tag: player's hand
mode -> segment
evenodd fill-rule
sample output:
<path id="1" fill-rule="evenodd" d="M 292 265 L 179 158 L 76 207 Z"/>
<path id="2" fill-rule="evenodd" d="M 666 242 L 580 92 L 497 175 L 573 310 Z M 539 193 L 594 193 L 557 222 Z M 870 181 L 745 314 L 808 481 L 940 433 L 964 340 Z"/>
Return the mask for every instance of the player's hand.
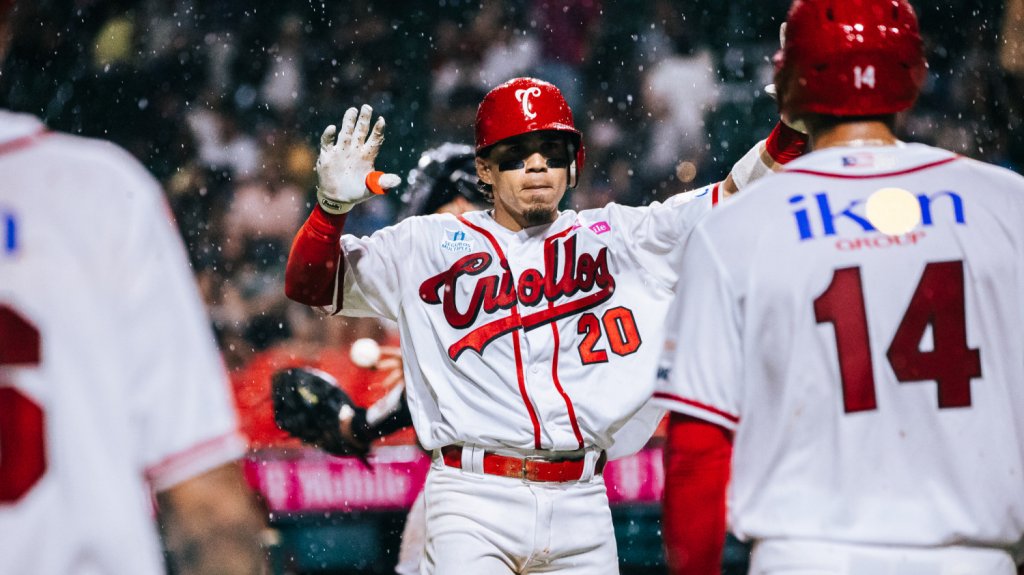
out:
<path id="1" fill-rule="evenodd" d="M 400 348 L 393 346 L 380 346 L 380 357 L 376 366 L 378 370 L 396 370 L 400 372 L 404 369 L 404 364 Z"/>
<path id="2" fill-rule="evenodd" d="M 385 121 L 383 117 L 378 118 L 371 131 L 370 124 L 373 108 L 364 104 L 359 111 L 351 107 L 345 112 L 340 133 L 334 125 L 327 126 L 321 137 L 320 151 L 316 166 L 318 177 L 317 196 L 320 207 L 331 214 L 345 214 L 357 204 L 400 184 L 399 176 L 375 171 L 374 164 L 384 138 Z"/>
<path id="3" fill-rule="evenodd" d="M 787 118 L 783 115 L 782 121 L 791 128 L 801 133 L 806 135 L 808 132 L 806 125 L 802 120 L 795 120 Z M 784 21 L 780 26 L 779 34 L 780 46 L 780 51 L 785 48 L 786 38 L 786 24 Z M 774 100 L 778 100 L 778 93 L 776 85 L 773 83 L 765 86 L 765 92 Z"/>
<path id="4" fill-rule="evenodd" d="M 378 371 L 387 374 L 381 379 L 371 384 L 371 392 L 382 395 L 387 393 L 398 384 L 404 383 L 404 363 L 402 357 L 400 348 L 391 346 L 380 346 L 380 357 L 374 367 Z"/>

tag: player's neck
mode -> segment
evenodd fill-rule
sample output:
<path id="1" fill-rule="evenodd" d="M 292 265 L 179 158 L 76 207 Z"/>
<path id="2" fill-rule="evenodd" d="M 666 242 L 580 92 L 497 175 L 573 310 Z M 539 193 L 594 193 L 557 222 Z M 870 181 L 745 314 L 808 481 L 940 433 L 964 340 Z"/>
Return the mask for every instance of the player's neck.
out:
<path id="1" fill-rule="evenodd" d="M 890 146 L 898 144 L 898 140 L 887 125 L 881 121 L 859 121 L 841 123 L 811 131 L 810 138 L 810 149 L 817 150 L 833 147 L 868 146 Z"/>
<path id="2" fill-rule="evenodd" d="M 491 214 L 496 223 L 514 232 L 518 232 L 524 229 L 540 225 L 546 225 L 555 221 L 558 217 L 559 213 L 557 209 L 549 210 L 532 210 L 522 213 L 513 213 L 496 205 L 491 211 Z"/>

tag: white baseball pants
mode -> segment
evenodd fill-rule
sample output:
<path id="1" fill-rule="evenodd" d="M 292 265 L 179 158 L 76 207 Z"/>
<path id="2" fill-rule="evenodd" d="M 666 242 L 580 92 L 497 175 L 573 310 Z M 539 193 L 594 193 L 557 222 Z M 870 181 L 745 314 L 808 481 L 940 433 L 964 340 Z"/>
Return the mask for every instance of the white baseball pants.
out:
<path id="1" fill-rule="evenodd" d="M 402 534 L 398 560 L 395 570 L 397 575 L 418 575 L 424 554 L 425 536 L 425 512 L 424 495 L 422 490 L 417 496 L 407 516 L 405 525 Z"/>
<path id="2" fill-rule="evenodd" d="M 598 475 L 587 481 L 557 483 L 553 482 L 528 482 L 520 479 L 481 474 L 448 467 L 436 459 L 427 478 L 424 494 L 426 506 L 426 555 L 420 572 L 424 575 L 522 575 L 540 573 L 555 573 L 571 575 L 618 575 L 618 559 L 611 514 L 603 478 Z"/>

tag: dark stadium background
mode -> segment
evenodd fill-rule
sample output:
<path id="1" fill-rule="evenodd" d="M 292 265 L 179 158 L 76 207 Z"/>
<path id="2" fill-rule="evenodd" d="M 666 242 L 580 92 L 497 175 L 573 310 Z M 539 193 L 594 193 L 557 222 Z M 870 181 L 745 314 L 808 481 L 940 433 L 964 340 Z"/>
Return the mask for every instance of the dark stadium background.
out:
<path id="1" fill-rule="evenodd" d="M 488 88 L 514 75 L 534 75 L 556 83 L 568 96 L 588 146 L 584 182 L 565 204 L 579 209 L 615 201 L 637 206 L 725 176 L 731 164 L 777 121 L 773 101 L 764 93 L 787 1 L 660 0 L 625 2 L 582 0 L 272 2 L 247 0 L 41 1 L 33 3 L 35 25 L 19 31 L 0 81 L 0 105 L 42 116 L 51 128 L 114 140 L 139 157 L 164 184 L 234 382 L 245 429 L 253 444 L 252 462 L 268 457 L 305 457 L 303 450 L 277 432 L 269 418 L 267 379 L 273 370 L 288 363 L 311 362 L 330 368 L 357 395 L 374 377 L 347 363 L 345 349 L 357 336 L 394 340 L 389 326 L 370 321 L 324 320 L 283 297 L 283 269 L 290 239 L 310 208 L 317 137 L 325 125 L 339 121 L 346 107 L 366 102 L 387 118 L 389 133 L 377 166 L 406 174 L 424 149 L 445 141 L 471 142 L 475 106 Z M 1024 57 L 1012 62 L 1007 53 L 1024 51 L 1024 28 L 1004 25 L 1003 1 L 917 2 L 932 72 L 917 108 L 898 127 L 908 137 L 1021 171 L 1024 166 Z M 273 553 L 277 572 L 384 573 L 394 564 L 404 511 L 366 509 L 273 515 L 280 537 Z M 657 504 L 614 505 L 623 573 L 664 573 Z M 394 220 L 400 192 L 383 201 L 363 203 L 348 220 L 347 231 L 365 234 Z M 743 572 L 746 549 L 734 541 L 727 546 L 726 571 Z M 391 442 L 413 442 L 409 432 Z"/>

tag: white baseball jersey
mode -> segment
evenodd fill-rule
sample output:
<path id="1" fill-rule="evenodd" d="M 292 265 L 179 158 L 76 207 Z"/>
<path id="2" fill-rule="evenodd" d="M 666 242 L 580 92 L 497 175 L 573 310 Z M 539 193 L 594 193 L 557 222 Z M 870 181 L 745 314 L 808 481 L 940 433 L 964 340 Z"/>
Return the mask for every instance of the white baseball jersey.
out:
<path id="1" fill-rule="evenodd" d="M 0 111 L 0 573 L 42 575 L 163 573 L 163 560 L 153 516 L 151 489 L 161 490 L 239 456 L 245 447 L 237 433 L 225 374 L 182 248 L 157 182 L 126 152 L 103 142 L 47 132 L 35 118 Z"/>
<path id="2" fill-rule="evenodd" d="M 1010 548 L 1021 545 L 1024 525 L 1024 275 L 1024 179 L 1010 172 L 920 144 L 894 147 L 829 148 L 792 162 L 782 173 L 761 181 L 698 225 L 685 250 L 678 300 L 667 320 L 679 333 L 669 336 L 668 366 L 660 370 L 658 398 L 668 407 L 735 430 L 732 478 L 728 498 L 730 528 L 742 538 L 779 538 L 916 546 L 962 545 Z"/>
<path id="3" fill-rule="evenodd" d="M 460 217 L 444 214 L 411 218 L 361 239 L 347 234 L 341 239 L 345 269 L 342 314 L 375 314 L 398 322 L 410 408 L 419 439 L 427 450 L 455 443 L 521 449 L 574 450 L 586 447 L 612 449 L 610 456 L 622 456 L 643 446 L 659 420 L 657 408 L 641 409 L 653 393 L 655 367 L 663 339 L 664 316 L 675 288 L 682 247 L 695 221 L 709 210 L 717 197 L 717 187 L 679 195 L 666 203 L 640 208 L 613 205 L 600 209 L 562 212 L 553 223 L 514 232 L 496 223 L 488 211 L 471 212 Z M 640 411 L 645 416 L 623 429 L 623 424 Z"/>

